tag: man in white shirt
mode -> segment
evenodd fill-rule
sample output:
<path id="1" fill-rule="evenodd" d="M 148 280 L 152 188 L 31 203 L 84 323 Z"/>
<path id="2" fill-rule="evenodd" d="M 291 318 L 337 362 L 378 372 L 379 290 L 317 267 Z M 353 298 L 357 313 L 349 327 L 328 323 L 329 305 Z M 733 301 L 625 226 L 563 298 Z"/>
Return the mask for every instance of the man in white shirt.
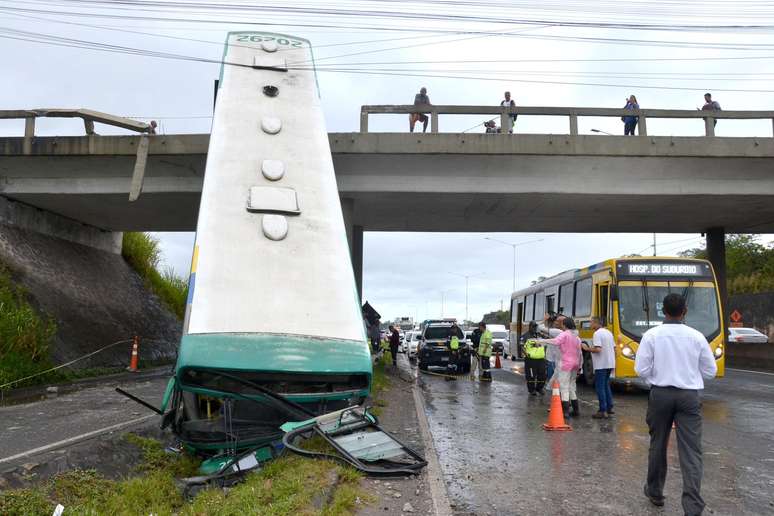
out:
<path id="1" fill-rule="evenodd" d="M 610 415 L 614 414 L 613 407 L 612 391 L 610 385 L 610 378 L 615 365 L 614 335 L 602 324 L 600 317 L 591 317 L 591 328 L 595 331 L 592 346 L 583 345 L 584 350 L 590 352 L 594 371 L 594 383 L 599 402 L 599 411 L 591 417 L 597 419 L 607 419 Z"/>
<path id="2" fill-rule="evenodd" d="M 663 299 L 663 311 L 665 318 L 663 324 L 645 332 L 636 353 L 635 370 L 639 376 L 651 384 L 651 388 L 646 419 L 651 437 L 648 462 L 647 482 L 643 492 L 655 506 L 664 506 L 663 489 L 667 472 L 667 449 L 672 423 L 676 424 L 678 449 L 683 480 L 682 505 L 686 516 L 700 515 L 705 505 L 700 493 L 703 470 L 701 441 L 702 429 L 701 403 L 699 393 L 704 387 L 703 378 L 713 378 L 717 371 L 715 360 L 706 338 L 699 332 L 683 324 L 687 309 L 684 297 L 673 292 Z"/>

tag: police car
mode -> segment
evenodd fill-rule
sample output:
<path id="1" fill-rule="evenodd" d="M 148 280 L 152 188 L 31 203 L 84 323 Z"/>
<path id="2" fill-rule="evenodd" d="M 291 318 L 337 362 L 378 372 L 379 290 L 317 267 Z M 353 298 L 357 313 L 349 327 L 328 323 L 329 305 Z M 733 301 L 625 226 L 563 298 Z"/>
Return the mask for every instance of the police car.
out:
<path id="1" fill-rule="evenodd" d="M 418 355 L 418 368 L 426 371 L 430 367 L 439 367 L 459 373 L 469 373 L 471 368 L 471 350 L 470 345 L 463 332 L 456 324 L 456 319 L 426 320 L 422 326 Z M 452 331 L 459 341 L 459 347 L 456 353 L 452 352 L 451 345 Z"/>

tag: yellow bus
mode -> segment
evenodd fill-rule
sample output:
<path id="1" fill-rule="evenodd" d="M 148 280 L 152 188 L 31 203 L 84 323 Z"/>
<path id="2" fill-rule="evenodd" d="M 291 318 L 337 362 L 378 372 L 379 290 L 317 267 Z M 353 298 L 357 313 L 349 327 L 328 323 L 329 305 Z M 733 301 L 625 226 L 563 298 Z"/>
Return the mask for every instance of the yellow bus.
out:
<path id="1" fill-rule="evenodd" d="M 722 316 L 721 301 L 713 268 L 707 260 L 664 257 L 634 257 L 607 260 L 581 269 L 567 271 L 538 281 L 529 287 L 513 293 L 511 300 L 511 322 L 508 354 L 521 356 L 521 336 L 526 333 L 531 321 L 542 321 L 546 313 L 557 313 L 575 318 L 581 339 L 585 342 L 591 342 L 593 335 L 590 325 L 590 318 L 597 315 L 613 334 L 616 342 L 616 365 L 613 376 L 618 381 L 637 384 L 634 363 L 639 342 L 645 331 L 663 323 L 662 300 L 668 293 L 678 292 L 687 298 L 688 313 L 685 320 L 686 324 L 698 330 L 707 338 L 717 362 L 719 378 L 724 375 L 725 348 L 725 330 Z M 584 352 L 583 376 L 588 383 L 594 379 L 589 353 Z"/>

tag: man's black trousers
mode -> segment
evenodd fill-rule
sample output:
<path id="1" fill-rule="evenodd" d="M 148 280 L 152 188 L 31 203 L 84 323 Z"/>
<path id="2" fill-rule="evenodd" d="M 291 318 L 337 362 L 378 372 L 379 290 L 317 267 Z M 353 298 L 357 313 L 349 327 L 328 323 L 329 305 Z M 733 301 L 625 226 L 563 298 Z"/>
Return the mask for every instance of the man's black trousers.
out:
<path id="1" fill-rule="evenodd" d="M 528 391 L 531 393 L 534 392 L 542 392 L 544 388 L 546 380 L 546 365 L 544 359 L 532 359 L 527 357 L 525 360 L 525 373 Z"/>
<path id="2" fill-rule="evenodd" d="M 700 515 L 705 505 L 700 493 L 703 470 L 701 437 L 702 431 L 701 403 L 698 391 L 666 387 L 652 386 L 650 393 L 646 421 L 649 427 L 650 445 L 648 462 L 647 489 L 651 496 L 662 497 L 667 471 L 667 448 L 673 421 L 676 426 L 676 432 L 680 466 L 683 479 L 682 505 L 686 516 Z"/>

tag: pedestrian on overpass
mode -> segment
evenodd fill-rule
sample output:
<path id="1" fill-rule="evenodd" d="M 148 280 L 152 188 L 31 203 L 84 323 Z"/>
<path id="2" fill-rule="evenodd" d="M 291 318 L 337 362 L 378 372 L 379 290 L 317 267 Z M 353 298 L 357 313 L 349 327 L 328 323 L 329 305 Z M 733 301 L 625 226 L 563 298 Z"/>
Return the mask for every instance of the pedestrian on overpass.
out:
<path id="1" fill-rule="evenodd" d="M 705 111 L 722 111 L 720 104 L 716 101 L 712 100 L 712 95 L 708 91 L 704 96 L 705 103 L 700 110 Z M 713 127 L 717 125 L 717 119 L 714 119 Z"/>
<path id="2" fill-rule="evenodd" d="M 480 360 L 481 372 L 481 380 L 491 381 L 490 362 L 490 358 L 492 354 L 492 341 L 493 337 L 491 332 L 486 327 L 486 325 L 483 321 L 479 323 L 478 327 L 481 333 L 478 349 L 478 353 Z"/>
<path id="3" fill-rule="evenodd" d="M 417 121 L 421 121 L 423 125 L 423 133 L 426 132 L 428 122 L 428 118 L 426 114 L 419 112 L 410 113 L 410 132 L 414 132 L 415 125 Z M 419 93 L 415 95 L 414 106 L 430 106 L 431 104 L 426 88 L 422 87 Z"/>
<path id="4" fill-rule="evenodd" d="M 624 135 L 634 135 L 634 131 L 638 121 L 638 117 L 631 115 L 627 115 L 620 118 L 624 123 Z M 629 110 L 639 110 L 639 105 L 635 96 L 631 95 L 626 101 L 624 109 Z"/>
<path id="5" fill-rule="evenodd" d="M 700 392 L 704 387 L 704 378 L 713 378 L 717 372 L 717 366 L 708 342 L 702 333 L 684 324 L 687 309 L 685 297 L 676 293 L 670 293 L 663 300 L 664 324 L 650 329 L 644 333 L 635 357 L 635 372 L 651 385 L 646 420 L 649 428 L 650 438 L 647 479 L 644 489 L 645 496 L 656 506 L 664 506 L 663 490 L 667 473 L 667 450 L 672 424 L 676 424 L 677 443 L 683 482 L 682 506 L 686 516 L 694 516 L 702 514 L 705 504 L 700 493 L 703 473 L 702 450 L 702 422 Z"/>
<path id="6" fill-rule="evenodd" d="M 388 337 L 391 355 L 392 355 L 392 363 L 395 368 L 397 365 L 397 358 L 400 341 L 400 335 L 398 330 L 393 325 L 389 325 L 389 331 L 390 333 Z"/>
<path id="7" fill-rule="evenodd" d="M 578 417 L 580 413 L 576 389 L 577 377 L 582 361 L 581 342 L 577 334 L 576 326 L 573 319 L 565 316 L 562 320 L 563 331 L 559 336 L 553 339 L 539 339 L 538 342 L 555 346 L 560 350 L 560 357 L 556 375 L 559 383 L 563 412 L 567 416 Z"/>
<path id="8" fill-rule="evenodd" d="M 591 317 L 591 327 L 594 331 L 592 346 L 583 344 L 582 348 L 591 353 L 594 375 L 594 383 L 599 402 L 599 411 L 591 417 L 598 419 L 606 419 L 614 413 L 612 393 L 610 382 L 610 377 L 615 366 L 615 346 L 613 334 L 604 326 L 600 317 Z"/>
<path id="9" fill-rule="evenodd" d="M 511 113 L 508 117 L 506 126 L 501 128 L 502 132 L 506 131 L 510 134 L 512 134 L 514 125 L 517 118 L 517 114 Z M 504 94 L 504 100 L 501 101 L 500 106 L 508 108 L 516 108 L 515 101 L 511 97 L 511 93 L 507 90 Z"/>
<path id="10" fill-rule="evenodd" d="M 525 376 L 528 391 L 530 395 L 543 395 L 546 377 L 545 360 L 545 346 L 537 342 L 539 336 L 537 323 L 533 321 L 529 325 L 527 336 L 524 347 L 525 355 Z"/>

